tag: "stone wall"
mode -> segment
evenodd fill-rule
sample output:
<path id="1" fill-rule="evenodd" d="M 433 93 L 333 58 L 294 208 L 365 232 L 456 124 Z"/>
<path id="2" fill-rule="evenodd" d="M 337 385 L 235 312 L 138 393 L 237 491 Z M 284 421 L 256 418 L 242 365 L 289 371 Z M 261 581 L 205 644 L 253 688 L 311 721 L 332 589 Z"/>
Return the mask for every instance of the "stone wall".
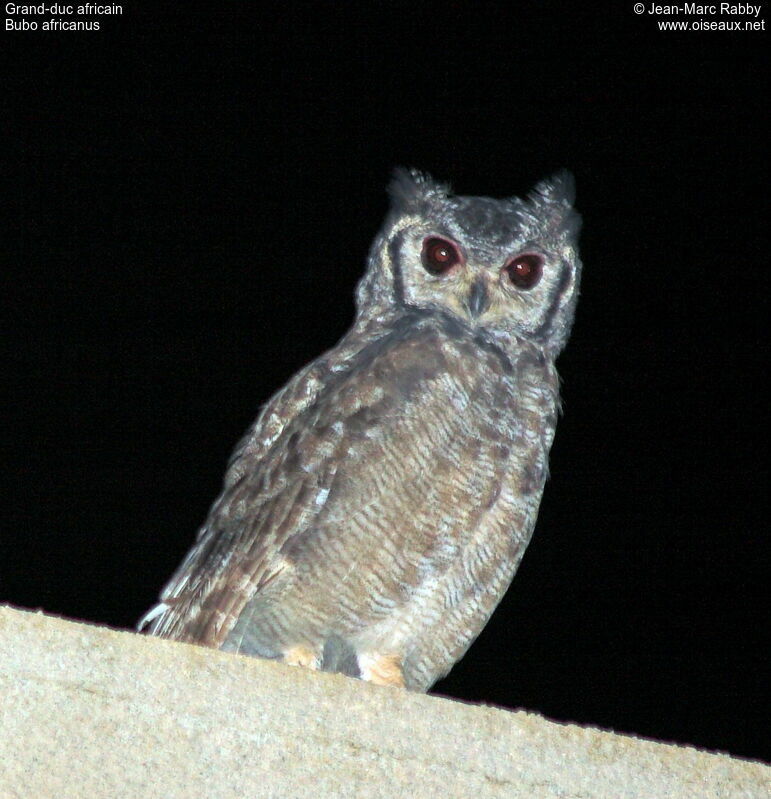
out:
<path id="1" fill-rule="evenodd" d="M 0 795 L 1 799 L 71 798 L 206 799 L 257 797 L 503 797 L 599 799 L 657 799 L 737 797 L 763 799 L 771 796 L 771 769 L 759 763 L 549 721 L 532 714 L 471 705 L 374 686 L 350 679 L 73 622 L 36 613 L 0 607 Z"/>

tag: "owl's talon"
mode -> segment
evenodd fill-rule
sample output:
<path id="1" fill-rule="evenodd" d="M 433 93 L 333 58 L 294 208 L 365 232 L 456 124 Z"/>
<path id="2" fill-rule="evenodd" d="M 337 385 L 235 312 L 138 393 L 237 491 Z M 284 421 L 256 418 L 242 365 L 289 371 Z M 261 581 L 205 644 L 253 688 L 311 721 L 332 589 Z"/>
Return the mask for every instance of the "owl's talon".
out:
<path id="1" fill-rule="evenodd" d="M 284 663 L 294 666 L 300 666 L 316 670 L 320 669 L 321 659 L 313 650 L 305 646 L 299 645 L 288 649 L 283 654 L 283 659 Z"/>
<path id="2" fill-rule="evenodd" d="M 402 658 L 400 655 L 361 654 L 357 657 L 362 679 L 378 685 L 393 686 L 403 688 L 405 687 Z"/>

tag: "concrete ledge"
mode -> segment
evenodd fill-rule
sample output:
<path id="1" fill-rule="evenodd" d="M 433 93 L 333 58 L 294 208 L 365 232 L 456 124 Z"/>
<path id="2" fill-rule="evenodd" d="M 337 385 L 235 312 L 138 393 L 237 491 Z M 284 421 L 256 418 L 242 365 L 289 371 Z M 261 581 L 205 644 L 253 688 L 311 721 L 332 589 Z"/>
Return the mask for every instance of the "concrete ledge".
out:
<path id="1" fill-rule="evenodd" d="M 327 675 L 0 606 L 0 798 L 5 799 L 48 797 L 203 799 L 258 797 L 501 797 L 600 799 L 652 799 L 738 797 L 757 799 L 771 795 L 771 769 L 759 763 L 552 722 L 535 715 L 461 703 L 374 686 L 336 675 Z"/>

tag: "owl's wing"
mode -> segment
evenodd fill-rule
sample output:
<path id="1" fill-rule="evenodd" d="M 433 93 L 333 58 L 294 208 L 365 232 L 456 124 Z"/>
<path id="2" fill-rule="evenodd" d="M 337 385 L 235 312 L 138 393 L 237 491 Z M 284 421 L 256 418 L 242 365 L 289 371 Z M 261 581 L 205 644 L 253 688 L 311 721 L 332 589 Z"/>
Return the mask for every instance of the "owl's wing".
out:
<path id="1" fill-rule="evenodd" d="M 145 613 L 136 625 L 138 630 L 146 629 L 150 634 L 194 640 L 191 633 L 185 634 L 185 629 L 198 613 L 201 604 L 237 549 L 246 529 L 245 521 L 233 513 L 229 500 L 247 487 L 247 477 L 255 478 L 254 470 L 279 437 L 289 421 L 301 414 L 316 398 L 327 370 L 326 357 L 322 356 L 297 373 L 289 382 L 266 403 L 256 420 L 236 446 L 228 462 L 222 493 L 211 508 L 207 520 L 198 532 L 195 543 L 163 589 L 158 603 Z"/>
<path id="2" fill-rule="evenodd" d="M 246 604 L 259 593 L 277 600 L 293 578 L 299 562 L 329 573 L 332 561 L 343 571 L 335 579 L 341 586 L 359 566 L 378 577 L 381 596 L 395 596 L 418 585 L 455 558 L 460 533 L 473 531 L 501 489 L 494 449 L 511 432 L 488 416 L 492 402 L 506 402 L 506 391 L 498 398 L 489 394 L 502 389 L 494 380 L 495 364 L 485 367 L 485 358 L 458 352 L 455 343 L 429 328 L 406 335 L 403 330 L 368 346 L 340 372 L 309 369 L 284 390 L 305 398 L 297 412 L 276 425 L 285 396 L 279 395 L 266 409 L 233 458 L 223 492 L 213 507 L 195 545 L 163 593 L 155 617 L 148 613 L 152 633 L 217 646 L 222 645 Z M 388 610 L 376 596 L 362 612 L 373 620 Z"/>

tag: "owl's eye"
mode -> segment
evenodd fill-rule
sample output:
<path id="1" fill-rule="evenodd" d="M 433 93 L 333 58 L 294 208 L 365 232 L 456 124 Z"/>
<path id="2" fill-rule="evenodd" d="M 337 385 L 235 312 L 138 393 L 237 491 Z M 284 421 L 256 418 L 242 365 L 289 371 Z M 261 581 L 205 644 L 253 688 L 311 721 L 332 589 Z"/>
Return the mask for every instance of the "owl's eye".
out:
<path id="1" fill-rule="evenodd" d="M 457 264 L 461 262 L 461 256 L 457 247 L 454 243 L 439 237 L 428 237 L 423 241 L 422 256 L 422 262 L 426 270 L 430 273 L 436 275 L 445 273 Z"/>
<path id="2" fill-rule="evenodd" d="M 543 258 L 536 254 L 525 254 L 517 256 L 513 259 L 505 266 L 503 270 L 514 287 L 521 290 L 528 290 L 534 287 L 539 281 L 542 274 L 543 262 Z"/>

